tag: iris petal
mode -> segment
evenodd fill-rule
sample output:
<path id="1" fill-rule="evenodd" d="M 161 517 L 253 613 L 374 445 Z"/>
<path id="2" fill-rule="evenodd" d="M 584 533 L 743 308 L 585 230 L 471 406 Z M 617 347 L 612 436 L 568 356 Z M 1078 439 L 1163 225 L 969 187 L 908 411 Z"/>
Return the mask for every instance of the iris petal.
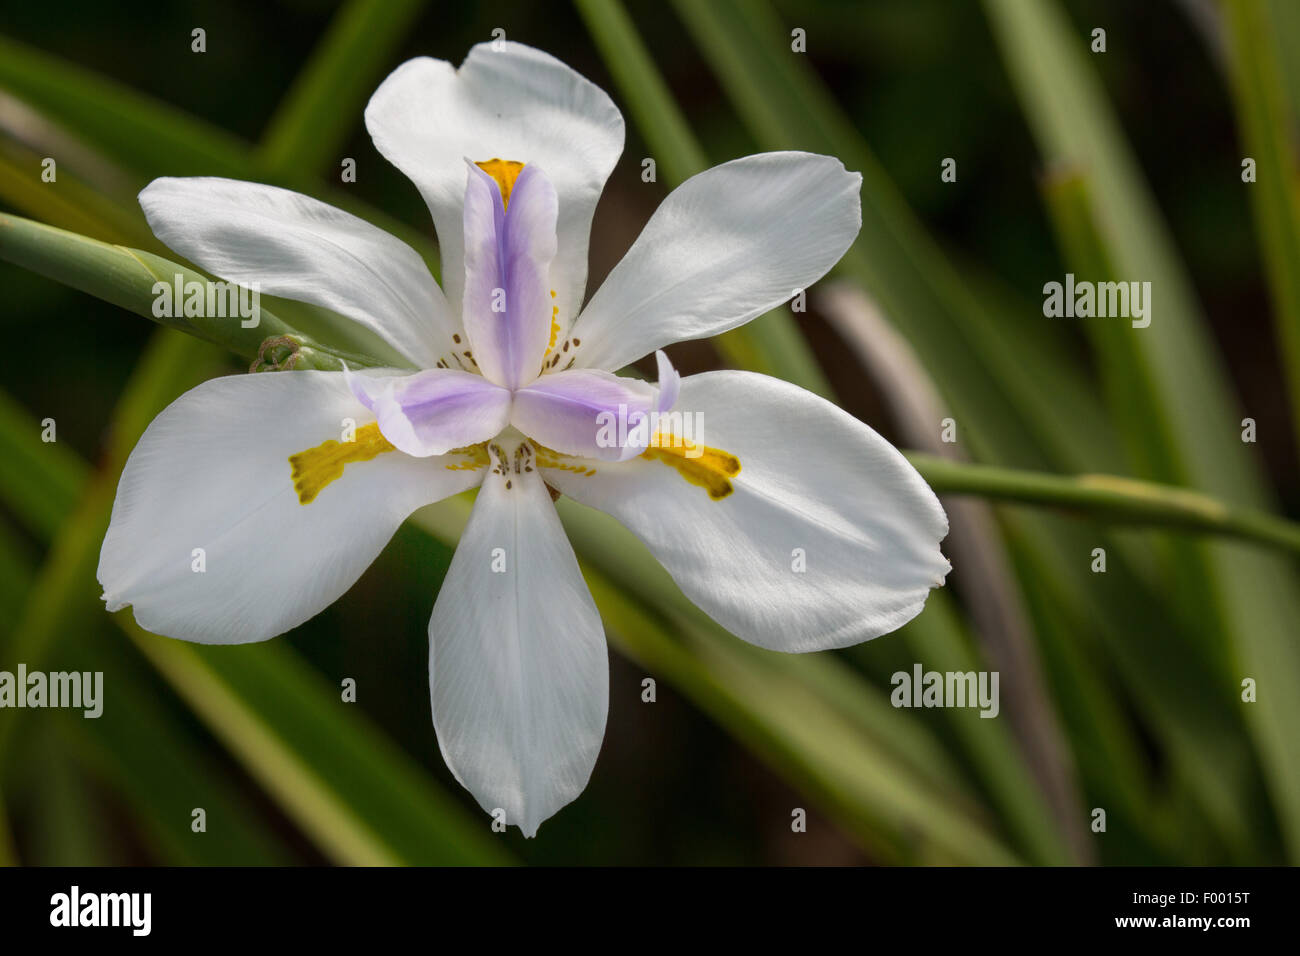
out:
<path id="1" fill-rule="evenodd" d="M 464 324 L 479 368 L 488 379 L 513 390 L 537 377 L 550 338 L 552 306 L 549 282 L 550 266 L 556 255 L 557 194 L 541 169 L 527 164 L 514 180 L 507 206 L 497 181 L 473 163 L 468 163 L 469 173 L 465 194 L 464 221 L 466 278 L 463 307 Z"/>

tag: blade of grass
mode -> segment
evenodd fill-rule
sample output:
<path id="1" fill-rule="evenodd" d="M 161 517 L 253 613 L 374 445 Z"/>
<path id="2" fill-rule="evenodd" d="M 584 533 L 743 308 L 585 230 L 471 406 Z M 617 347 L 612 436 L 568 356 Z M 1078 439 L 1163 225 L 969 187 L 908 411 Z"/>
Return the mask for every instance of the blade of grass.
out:
<path id="1" fill-rule="evenodd" d="M 395 47 L 405 38 L 424 6 L 423 0 L 350 0 L 335 15 L 324 38 L 316 45 L 309 60 L 278 107 L 259 146 L 256 162 L 274 178 L 293 178 L 323 172 L 352 130 Z"/>
<path id="2" fill-rule="evenodd" d="M 111 704 L 96 721 L 83 720 L 75 713 L 66 716 L 63 736 L 73 743 L 81 761 L 115 789 L 134 810 L 136 823 L 165 865 L 245 866 L 254 865 L 287 865 L 295 861 L 279 833 L 264 821 L 264 814 L 234 784 L 229 771 L 205 754 L 202 739 L 179 727 L 178 713 L 159 699 L 167 689 L 154 686 L 134 655 L 125 655 L 103 628 L 92 628 L 89 640 L 78 640 L 61 655 L 76 660 L 78 668 L 104 672 L 105 686 L 111 688 Z M 207 834 L 195 834 L 191 828 L 193 808 L 204 808 L 209 829 Z"/>
<path id="3" fill-rule="evenodd" d="M 150 686 L 138 660 L 111 652 L 101 627 L 67 637 L 57 662 L 71 670 L 101 672 L 113 704 L 91 721 L 76 712 L 59 711 L 65 726 L 60 729 L 61 738 L 73 743 L 78 760 L 119 792 L 135 811 L 134 821 L 165 863 L 192 865 L 279 865 L 291 861 L 279 835 L 265 825 L 246 797 L 235 789 L 227 771 L 203 756 L 198 740 L 177 725 L 177 714 L 167 707 L 158 687 Z M 13 586 L 0 605 L 6 609 L 6 622 L 14 622 L 35 576 L 28 561 L 8 542 L 0 542 L 0 564 L 7 569 L 2 583 Z M 196 838 L 190 829 L 190 811 L 198 802 L 207 810 L 221 839 Z M 86 476 L 82 462 L 73 455 L 72 475 Z M 7 647 L 10 628 L 0 624 L 0 646 Z M 75 501 L 76 489 L 59 498 Z M 53 528 L 37 537 L 54 537 Z"/>
<path id="4" fill-rule="evenodd" d="M 1064 408 L 1061 395 L 1087 394 L 1082 375 L 1037 315 L 1009 322 L 983 308 L 908 208 L 847 116 L 841 113 L 802 57 L 789 51 L 789 36 L 769 4 L 755 0 L 717 0 L 706 4 L 676 0 L 674 7 L 754 137 L 767 149 L 805 149 L 835 156 L 863 175 L 861 233 L 838 267 L 880 302 L 885 315 L 898 317 L 898 330 L 908 339 L 940 387 L 975 456 L 1031 468 L 1054 463 L 1065 470 L 1110 469 L 1118 460 L 1113 446 L 1081 448 L 1078 434 L 1060 427 L 1062 421 L 1090 419 L 1081 435 L 1107 435 L 1095 406 Z M 1037 388 L 1042 375 L 1071 386 L 1063 390 Z"/>
<path id="5" fill-rule="evenodd" d="M 1292 425 L 1300 435 L 1300 268 L 1300 162 L 1294 136 L 1294 113 L 1283 81 L 1278 44 L 1281 35 L 1270 5 L 1260 0 L 1226 0 L 1222 6 L 1235 111 L 1244 153 L 1256 161 L 1256 181 L 1247 187 L 1260 239 L 1275 312 L 1276 333 L 1289 385 Z"/>
<path id="6" fill-rule="evenodd" d="M 45 119 L 60 126 L 64 135 L 75 136 L 128 170 L 132 193 L 112 197 L 121 202 L 134 201 L 134 191 L 157 176 L 187 176 L 210 175 L 269 182 L 308 194 L 346 210 L 403 239 L 421 254 L 436 277 L 438 264 L 436 248 L 426 234 L 353 197 L 347 190 L 323 188 L 320 183 L 301 171 L 291 170 L 281 179 L 262 167 L 252 146 L 220 129 L 66 60 L 30 48 L 9 38 L 0 37 L 0 89 L 6 89 L 40 112 Z"/>
<path id="7" fill-rule="evenodd" d="M 626 99 L 636 122 L 653 151 L 670 187 L 708 168 L 708 160 L 688 126 L 621 4 L 613 0 L 574 0 L 600 52 Z M 761 316 L 743 326 L 715 338 L 713 342 L 728 362 L 739 367 L 758 368 L 830 399 L 830 385 L 788 310 L 780 308 Z"/>
<path id="8" fill-rule="evenodd" d="M 160 175 L 218 175 L 238 178 L 248 173 L 247 147 L 236 138 L 175 108 L 134 91 L 102 75 L 0 36 L 0 84 L 36 109 L 94 141 L 123 164 L 149 178 Z"/>
<path id="9" fill-rule="evenodd" d="M 1150 281 L 1160 307 L 1148 328 L 1133 329 L 1122 340 L 1128 349 L 1116 374 L 1132 375 L 1142 393 L 1141 414 L 1116 408 L 1116 418 L 1149 453 L 1139 464 L 1145 476 L 1194 487 L 1246 507 L 1268 507 L 1269 501 L 1257 468 L 1239 440 L 1233 398 L 1188 281 L 1094 74 L 1088 69 L 1080 39 L 1055 3 L 985 0 L 995 34 L 1044 156 L 1052 167 L 1083 170 L 1092 186 L 1088 193 L 1091 224 L 1107 251 L 1114 271 L 1126 280 Z M 1289 635 L 1300 608 L 1291 567 L 1238 545 L 1181 546 L 1171 552 L 1186 604 L 1197 608 L 1201 652 L 1217 663 L 1226 692 L 1247 676 L 1286 687 L 1300 683 L 1300 649 Z M 1300 859 L 1300 753 L 1290 740 L 1300 721 L 1300 698 L 1288 692 L 1273 692 L 1243 706 L 1291 859 Z"/>

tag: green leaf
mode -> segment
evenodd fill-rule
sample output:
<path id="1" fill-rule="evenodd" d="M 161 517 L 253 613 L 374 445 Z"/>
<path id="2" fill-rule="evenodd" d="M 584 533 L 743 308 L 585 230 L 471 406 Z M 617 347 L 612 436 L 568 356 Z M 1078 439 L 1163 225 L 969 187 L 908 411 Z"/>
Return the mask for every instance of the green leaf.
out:
<path id="1" fill-rule="evenodd" d="M 422 0 L 351 0 L 341 8 L 273 116 L 258 151 L 257 161 L 273 178 L 295 178 L 325 171 L 331 162 L 338 164 L 337 151 L 344 145 L 393 50 L 404 40 L 424 5 Z"/>
<path id="2" fill-rule="evenodd" d="M 1242 506 L 1265 509 L 1271 503 L 1256 466 L 1240 442 L 1235 403 L 1187 278 L 1094 74 L 1087 66 L 1082 33 L 1073 29 L 1056 4 L 985 0 L 994 31 L 1046 162 L 1053 168 L 1080 171 L 1091 185 L 1087 192 L 1090 225 L 1104 247 L 1112 271 L 1126 281 L 1150 281 L 1154 305 L 1150 327 L 1128 329 L 1115 349 L 1098 352 L 1099 359 L 1111 363 L 1113 379 L 1127 378 L 1141 397 L 1135 407 L 1111 409 L 1143 457 L 1134 461 L 1145 477 L 1193 487 Z M 1282 686 L 1300 685 L 1300 647 L 1289 636 L 1300 609 L 1291 566 L 1237 544 L 1171 546 L 1166 550 L 1183 597 L 1184 627 L 1196 641 L 1188 652 L 1205 658 L 1219 676 L 1221 700 L 1230 703 L 1240 677 L 1275 680 Z M 1274 692 L 1244 707 L 1290 856 L 1300 860 L 1300 751 L 1291 743 L 1295 727 L 1300 725 L 1300 697 Z"/>
<path id="3" fill-rule="evenodd" d="M 1088 387 L 1063 346 L 1041 323 L 1041 316 L 1017 316 L 1014 322 L 1000 322 L 971 292 L 907 206 L 847 116 L 841 112 L 801 55 L 790 53 L 789 36 L 769 4 L 760 0 L 712 0 L 708 4 L 678 0 L 673 4 L 753 136 L 767 149 L 803 149 L 835 156 L 862 175 L 862 230 L 838 268 L 876 298 L 889 321 L 907 338 L 944 394 L 968 444 L 979 456 L 1010 465 L 1039 468 L 1053 463 L 1065 470 L 1113 470 L 1114 447 L 1083 448 L 1076 432 L 1059 427 L 1061 421 L 1084 421 L 1080 435 L 1107 435 L 1094 404 L 1065 407 L 1065 397 L 1087 393 Z M 1039 389 L 1042 380 L 1058 383 L 1056 388 Z"/>
<path id="4" fill-rule="evenodd" d="M 931 455 L 912 453 L 907 457 L 936 492 L 943 494 L 968 494 L 1001 501 L 1060 508 L 1086 513 L 1098 521 L 1182 529 L 1191 532 L 1238 537 L 1274 548 L 1300 553 L 1300 524 L 1255 510 L 1234 507 L 1206 494 L 1176 487 L 1111 475 L 1091 474 L 1065 477 L 985 465 L 961 463 Z"/>
<path id="5" fill-rule="evenodd" d="M 122 795 L 126 804 L 134 808 L 137 826 L 166 865 L 287 865 L 295 860 L 280 834 L 265 820 L 263 811 L 232 780 L 230 769 L 206 754 L 204 738 L 186 730 L 177 708 L 167 706 L 167 688 L 152 680 L 136 655 L 127 653 L 106 627 L 92 627 L 86 634 L 67 641 L 60 654 L 80 669 L 103 672 L 106 687 L 111 688 L 111 700 L 100 717 L 88 721 L 75 711 L 65 715 L 62 732 L 83 764 Z M 203 807 L 213 838 L 195 834 L 191 829 L 193 808 Z"/>
<path id="6" fill-rule="evenodd" d="M 708 158 L 697 142 L 621 4 L 614 0 L 577 0 L 577 5 L 604 60 L 625 98 L 670 187 L 708 168 Z M 759 371 L 795 383 L 826 398 L 831 397 L 830 385 L 789 312 L 780 307 L 712 340 L 730 364 Z"/>
<path id="7" fill-rule="evenodd" d="M 158 176 L 213 175 L 275 184 L 300 191 L 346 210 L 403 239 L 421 254 L 436 277 L 438 264 L 437 250 L 426 234 L 353 197 L 345 188 L 326 189 L 304 170 L 288 170 L 283 177 L 264 167 L 251 145 L 215 127 L 73 63 L 27 47 L 11 39 L 0 37 L 0 89 L 9 91 L 40 112 L 52 130 L 30 129 L 37 143 L 46 132 L 58 132 L 60 144 L 72 137 L 120 164 L 131 189 L 130 194 L 109 196 L 122 204 L 134 202 L 134 191 Z M 0 196 L 10 176 L 0 167 Z M 76 169 L 76 155 L 66 156 L 67 164 Z M 133 236 L 104 236 L 134 242 Z M 352 121 L 362 120 L 358 111 Z M 34 216 L 33 208 L 21 206 Z"/>
<path id="8" fill-rule="evenodd" d="M 1300 435 L 1300 268 L 1300 158 L 1297 154 L 1294 130 L 1295 113 L 1284 85 L 1278 41 L 1280 34 L 1271 6 L 1262 0 L 1226 0 L 1222 5 L 1235 110 L 1244 153 L 1256 162 L 1256 181 L 1242 185 L 1251 199 L 1270 286 L 1282 359 L 1288 378 L 1292 424 Z"/>
<path id="9" fill-rule="evenodd" d="M 212 280 L 185 267 L 143 250 L 106 243 L 0 212 L 0 259 L 6 260 L 172 328 L 176 328 L 254 361 L 259 370 L 270 366 L 340 370 L 344 360 L 355 366 L 381 365 L 381 360 L 324 347 L 261 307 L 258 311 L 256 324 L 250 327 L 237 315 L 222 317 L 177 315 L 190 293 L 185 286 L 195 282 L 203 288 L 205 302 L 209 300 Z M 160 301 L 157 282 L 167 287 L 171 296 L 170 314 L 157 315 L 154 308 Z M 215 290 L 219 297 L 230 284 L 218 284 Z M 174 290 L 183 290 L 184 298 L 178 300 Z"/>

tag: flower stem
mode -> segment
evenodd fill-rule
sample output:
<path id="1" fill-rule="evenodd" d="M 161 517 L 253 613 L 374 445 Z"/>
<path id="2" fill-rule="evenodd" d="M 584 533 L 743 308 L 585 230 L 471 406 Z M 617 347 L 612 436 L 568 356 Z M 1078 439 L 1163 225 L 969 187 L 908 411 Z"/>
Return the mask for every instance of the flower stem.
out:
<path id="1" fill-rule="evenodd" d="M 1215 498 L 1196 491 L 1112 475 L 1092 474 L 1061 476 L 983 465 L 955 462 L 927 454 L 912 453 L 907 456 L 928 483 L 940 494 L 963 494 L 1030 505 L 1055 506 L 1065 510 L 1078 511 L 1106 522 L 1164 526 L 1241 538 L 1300 554 L 1300 523 L 1254 510 L 1235 508 Z"/>

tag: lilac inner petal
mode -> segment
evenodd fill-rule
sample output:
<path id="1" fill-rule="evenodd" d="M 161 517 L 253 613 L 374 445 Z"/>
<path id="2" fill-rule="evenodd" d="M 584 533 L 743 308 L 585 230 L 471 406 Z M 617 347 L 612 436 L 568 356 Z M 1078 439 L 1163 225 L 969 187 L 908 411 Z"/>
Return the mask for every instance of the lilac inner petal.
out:
<path id="1" fill-rule="evenodd" d="M 508 424 L 511 401 L 510 392 L 478 375 L 458 370 L 432 369 L 408 375 L 381 375 L 345 372 L 349 386 L 358 400 L 374 413 L 381 433 L 395 447 L 406 454 L 422 457 L 444 454 L 452 449 L 486 441 L 497 434 Z"/>
<path id="2" fill-rule="evenodd" d="M 659 395 L 657 409 L 661 414 L 670 411 L 676 404 L 680 388 L 680 375 L 672 365 L 665 352 L 661 349 L 656 351 Z"/>
<path id="3" fill-rule="evenodd" d="M 462 318 L 476 359 L 486 378 L 510 388 L 517 388 L 537 378 L 549 339 L 552 307 L 548 274 L 557 249 L 556 226 L 558 207 L 555 189 L 540 168 L 526 164 L 513 184 L 507 205 L 496 181 L 470 162 L 464 209 L 466 283 Z"/>
<path id="4" fill-rule="evenodd" d="M 625 460 L 643 452 L 653 433 L 652 412 L 658 411 L 660 390 L 647 383 L 597 370 L 572 370 L 548 374 L 516 393 L 510 424 L 547 447 L 566 454 L 611 461 Z"/>

